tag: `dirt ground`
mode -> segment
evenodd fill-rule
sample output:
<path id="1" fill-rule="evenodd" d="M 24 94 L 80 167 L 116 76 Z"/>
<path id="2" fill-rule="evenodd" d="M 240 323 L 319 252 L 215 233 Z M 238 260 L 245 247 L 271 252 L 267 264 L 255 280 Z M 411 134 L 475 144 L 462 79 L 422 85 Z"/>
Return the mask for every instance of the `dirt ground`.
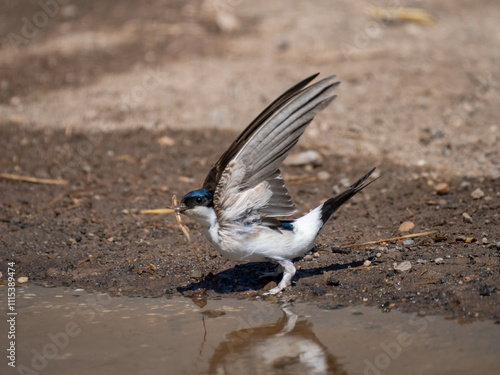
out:
<path id="1" fill-rule="evenodd" d="M 180 293 L 197 301 L 206 298 L 258 298 L 278 280 L 258 276 L 273 269 L 271 264 L 238 264 L 225 260 L 203 240 L 197 224 L 186 219 L 194 244 L 189 246 L 171 215 L 143 215 L 141 209 L 169 207 L 172 195 L 180 196 L 200 186 L 211 164 L 255 115 L 276 96 L 301 79 L 315 72 L 339 77 L 338 99 L 313 122 L 294 152 L 314 149 L 322 154 L 324 163 L 316 167 L 284 167 L 285 179 L 300 213 L 305 213 L 376 165 L 381 178 L 340 210 L 320 236 L 312 253 L 295 263 L 299 269 L 291 289 L 269 301 L 309 301 L 330 310 L 357 304 L 377 305 L 388 311 L 393 308 L 425 314 L 438 313 L 465 321 L 488 318 L 500 322 L 500 139 L 498 79 L 500 28 L 500 7 L 493 1 L 396 2 L 396 6 L 420 6 L 436 20 L 433 26 L 401 21 L 385 22 L 371 18 L 363 7 L 347 1 L 282 2 L 200 1 L 152 1 L 144 2 L 120 1 L 70 1 L 45 9 L 35 2 L 5 2 L 0 5 L 0 172 L 40 178 L 67 179 L 68 185 L 35 184 L 0 178 L 0 255 L 2 263 L 16 261 L 17 274 L 41 285 L 79 287 L 124 295 L 162 296 Z M 343 247 L 407 234 L 433 231 L 430 235 L 363 246 Z M 400 233 L 398 227 L 407 220 L 416 225 L 410 232 Z M 405 261 L 412 263 L 410 271 L 396 272 L 393 268 Z M 447 183 L 450 191 L 437 195 L 439 183 Z M 199 280 L 201 269 L 193 248 L 202 262 L 205 279 Z M 384 9 L 386 2 L 374 2 Z"/>

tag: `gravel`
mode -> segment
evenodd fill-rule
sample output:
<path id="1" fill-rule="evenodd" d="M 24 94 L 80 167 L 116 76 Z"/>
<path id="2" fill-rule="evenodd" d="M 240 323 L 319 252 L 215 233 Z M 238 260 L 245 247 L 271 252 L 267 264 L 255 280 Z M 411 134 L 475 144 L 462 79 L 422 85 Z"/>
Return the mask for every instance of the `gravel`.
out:
<path id="1" fill-rule="evenodd" d="M 398 273 L 405 273 L 410 271 L 412 267 L 411 262 L 409 261 L 404 261 L 395 267 L 395 271 Z"/>

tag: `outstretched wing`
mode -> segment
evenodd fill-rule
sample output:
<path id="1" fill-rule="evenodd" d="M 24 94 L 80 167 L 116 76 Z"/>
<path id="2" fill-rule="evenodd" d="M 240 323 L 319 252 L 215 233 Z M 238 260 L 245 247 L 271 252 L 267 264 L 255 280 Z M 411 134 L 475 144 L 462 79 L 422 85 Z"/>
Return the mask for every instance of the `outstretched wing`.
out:
<path id="1" fill-rule="evenodd" d="M 259 220 L 264 217 L 289 216 L 295 212 L 295 207 L 284 184 L 279 167 L 317 113 L 327 107 L 335 97 L 332 92 L 338 84 L 333 76 L 306 87 L 317 75 L 314 75 L 297 84 L 282 95 L 264 110 L 242 133 L 221 157 L 211 170 L 202 187 L 214 191 L 214 205 L 219 221 L 249 221 Z"/>

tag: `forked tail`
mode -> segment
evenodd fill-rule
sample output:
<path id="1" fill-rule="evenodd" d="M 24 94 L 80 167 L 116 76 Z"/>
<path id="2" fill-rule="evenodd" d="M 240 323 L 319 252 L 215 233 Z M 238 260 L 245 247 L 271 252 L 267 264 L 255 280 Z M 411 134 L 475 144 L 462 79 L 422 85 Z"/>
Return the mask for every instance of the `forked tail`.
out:
<path id="1" fill-rule="evenodd" d="M 361 178 L 346 190 L 331 198 L 324 203 L 321 208 L 321 219 L 324 225 L 336 211 L 339 208 L 351 198 L 366 187 L 375 181 L 377 178 L 365 184 L 363 184 L 368 177 L 374 172 L 376 168 L 373 168 Z"/>

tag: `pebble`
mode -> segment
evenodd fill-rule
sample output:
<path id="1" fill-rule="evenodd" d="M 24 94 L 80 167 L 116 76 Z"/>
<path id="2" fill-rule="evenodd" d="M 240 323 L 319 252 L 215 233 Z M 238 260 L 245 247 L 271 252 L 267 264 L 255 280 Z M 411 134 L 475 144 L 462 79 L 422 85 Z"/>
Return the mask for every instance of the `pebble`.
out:
<path id="1" fill-rule="evenodd" d="M 472 223 L 473 220 L 471 216 L 466 212 L 465 211 L 462 215 L 462 217 L 464 221 L 464 222 L 468 223 Z"/>
<path id="2" fill-rule="evenodd" d="M 411 270 L 412 266 L 410 261 L 404 261 L 395 267 L 395 271 L 398 273 L 403 273 L 408 272 Z"/>
<path id="3" fill-rule="evenodd" d="M 157 142 L 158 142 L 159 145 L 164 146 L 174 146 L 176 142 L 175 141 L 173 138 L 167 136 L 163 136 L 159 138 Z"/>
<path id="4" fill-rule="evenodd" d="M 405 221 L 399 226 L 398 231 L 401 232 L 407 232 L 411 230 L 415 227 L 415 224 L 413 222 L 409 221 Z"/>
<path id="5" fill-rule="evenodd" d="M 312 254 L 314 258 L 319 258 L 320 256 L 319 252 L 315 252 Z"/>
<path id="6" fill-rule="evenodd" d="M 202 272 L 199 270 L 193 270 L 192 272 L 191 270 L 190 277 L 196 279 L 201 279 L 202 277 Z"/>
<path id="7" fill-rule="evenodd" d="M 426 264 L 427 262 L 427 260 L 423 259 L 417 259 L 417 263 L 420 264 Z"/>
<path id="8" fill-rule="evenodd" d="M 496 291 L 496 287 L 494 286 L 483 285 L 479 290 L 479 294 L 482 296 L 490 296 Z"/>
<path id="9" fill-rule="evenodd" d="M 332 286 L 338 286 L 340 285 L 340 281 L 332 276 L 328 277 L 328 278 L 326 282 L 327 285 Z"/>
<path id="10" fill-rule="evenodd" d="M 459 189 L 462 191 L 469 190 L 471 185 L 468 181 L 464 181 L 460 184 Z"/>
<path id="11" fill-rule="evenodd" d="M 448 184 L 446 183 L 440 183 L 435 186 L 435 190 L 438 195 L 445 195 L 449 193 L 450 189 Z"/>
<path id="12" fill-rule="evenodd" d="M 363 264 L 363 267 L 370 267 L 372 264 L 373 263 L 369 260 L 365 260 Z"/>
<path id="13" fill-rule="evenodd" d="M 310 261 L 314 259 L 315 258 L 311 255 L 309 254 L 303 257 L 304 261 Z"/>
<path id="14" fill-rule="evenodd" d="M 476 188 L 471 194 L 471 197 L 476 200 L 483 198 L 485 194 L 484 193 L 480 188 Z"/>
<path id="15" fill-rule="evenodd" d="M 317 178 L 320 180 L 324 181 L 330 179 L 331 176 L 329 172 L 325 171 L 321 171 L 317 173 Z"/>
<path id="16" fill-rule="evenodd" d="M 441 257 L 437 257 L 439 258 L 435 258 L 434 261 L 436 264 L 442 264 L 444 263 L 444 259 Z"/>
<path id="17" fill-rule="evenodd" d="M 407 239 L 402 242 L 403 246 L 410 246 L 415 244 L 415 241 L 411 239 Z"/>
<path id="18" fill-rule="evenodd" d="M 482 244 L 486 244 L 485 245 L 489 243 L 489 240 L 485 237 L 483 237 L 482 240 Z"/>
<path id="19" fill-rule="evenodd" d="M 319 152 L 312 150 L 301 152 L 301 153 L 289 156 L 285 161 L 284 165 L 295 166 L 307 166 L 305 165 L 319 166 L 323 164 L 323 158 Z"/>
<path id="20" fill-rule="evenodd" d="M 21 284 L 23 283 L 27 283 L 28 281 L 28 277 L 24 276 L 22 276 L 18 278 L 17 281 L 17 282 Z"/>

